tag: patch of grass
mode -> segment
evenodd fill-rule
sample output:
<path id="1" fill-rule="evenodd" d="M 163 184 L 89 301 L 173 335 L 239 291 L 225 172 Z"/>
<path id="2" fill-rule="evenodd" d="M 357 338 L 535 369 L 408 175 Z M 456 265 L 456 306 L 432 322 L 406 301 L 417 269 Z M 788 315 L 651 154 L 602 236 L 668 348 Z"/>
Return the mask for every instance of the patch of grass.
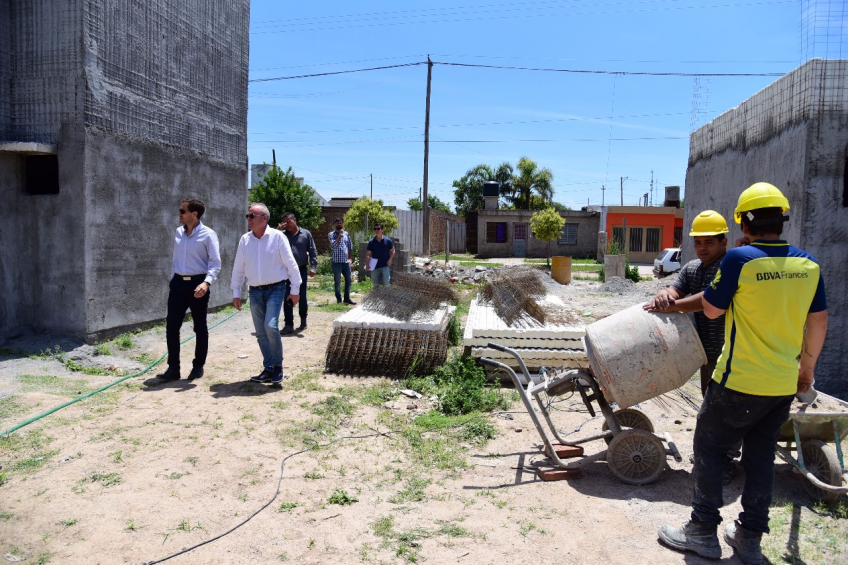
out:
<path id="1" fill-rule="evenodd" d="M 167 478 L 173 480 L 177 480 L 185 476 L 189 475 L 191 473 L 185 472 L 172 472 L 171 474 L 167 476 Z"/>
<path id="2" fill-rule="evenodd" d="M 338 419 L 342 416 L 349 416 L 353 414 L 353 406 L 348 399 L 340 396 L 332 395 L 313 405 L 311 409 L 314 414 L 325 417 Z"/>
<path id="3" fill-rule="evenodd" d="M 391 383 L 387 382 L 381 382 L 379 384 L 367 387 L 359 387 L 361 391 L 358 395 L 360 402 L 367 404 L 377 406 L 381 405 L 388 401 L 393 400 L 396 395 L 396 391 L 392 387 Z"/>
<path id="4" fill-rule="evenodd" d="M 110 451 L 109 456 L 113 458 L 113 462 L 116 463 L 121 463 L 123 460 L 123 451 L 121 450 L 117 450 L 112 452 L 111 453 Z"/>
<path id="5" fill-rule="evenodd" d="M 34 562 L 38 565 L 44 565 L 50 562 L 52 556 L 52 552 L 43 552 L 35 556 L 35 560 Z"/>
<path id="6" fill-rule="evenodd" d="M 112 351 L 106 343 L 99 343 L 94 348 L 94 355 L 112 355 Z"/>
<path id="7" fill-rule="evenodd" d="M 409 562 L 417 562 L 420 545 L 416 540 L 424 533 L 422 530 L 414 530 L 403 532 L 399 532 L 394 529 L 394 518 L 392 514 L 378 519 L 370 526 L 377 536 L 383 539 L 383 547 L 389 547 L 393 545 L 396 556 L 401 558 Z"/>
<path id="8" fill-rule="evenodd" d="M 128 518 L 125 528 L 128 531 L 133 531 L 131 532 L 137 531 L 138 528 L 136 523 L 134 519 L 130 518 L 129 520 Z"/>
<path id="9" fill-rule="evenodd" d="M 304 371 L 286 381 L 286 388 L 290 390 L 305 391 L 321 391 L 325 389 L 318 381 L 320 376 L 309 371 Z"/>
<path id="10" fill-rule="evenodd" d="M 199 460 L 199 458 L 195 456 L 192 456 L 185 459 L 184 458 L 184 462 L 190 463 L 195 468 Z"/>
<path id="11" fill-rule="evenodd" d="M 449 537 L 471 537 L 472 535 L 469 531 L 462 527 L 456 524 L 448 522 L 444 522 L 435 533 L 442 535 L 446 535 Z"/>
<path id="12" fill-rule="evenodd" d="M 475 419 L 468 422 L 460 428 L 459 435 L 466 441 L 472 444 L 479 445 L 484 445 L 489 439 L 493 439 L 496 435 L 496 431 L 493 425 L 486 421 L 481 419 Z"/>
<path id="13" fill-rule="evenodd" d="M 313 471 L 309 472 L 304 473 L 304 478 L 314 480 L 325 478 L 323 474 Z"/>
<path id="14" fill-rule="evenodd" d="M 62 520 L 59 522 L 63 527 L 67 528 L 77 524 L 79 520 L 75 518 L 71 518 L 69 519 Z"/>
<path id="15" fill-rule="evenodd" d="M 137 361 L 143 365 L 148 366 L 155 362 L 157 360 L 153 356 L 147 353 L 142 353 L 138 355 L 131 358 Z"/>
<path id="16" fill-rule="evenodd" d="M 336 488 L 329 498 L 328 501 L 329 504 L 346 505 L 352 504 L 358 502 L 358 499 L 350 495 L 345 491 L 341 489 Z"/>
<path id="17" fill-rule="evenodd" d="M 462 343 L 463 335 L 463 328 L 459 317 L 455 314 L 449 320 L 447 329 L 449 346 L 457 346 Z"/>
<path id="18" fill-rule="evenodd" d="M 88 385 L 87 381 L 80 379 L 58 377 L 50 375 L 32 375 L 26 374 L 16 377 L 21 386 L 22 392 L 39 392 L 53 394 L 60 396 L 73 397 L 78 396 L 76 392 L 87 393 L 94 389 Z"/>
<path id="19" fill-rule="evenodd" d="M 50 458 L 58 454 L 58 449 L 45 452 L 37 453 L 32 456 L 13 463 L 9 468 L 10 472 L 19 473 L 31 473 L 36 471 L 49 462 Z"/>
<path id="20" fill-rule="evenodd" d="M 843 499 L 831 504 L 817 502 L 812 506 L 790 501 L 774 500 L 771 505 L 769 526 L 771 534 L 763 537 L 762 542 L 763 553 L 771 563 L 843 563 L 848 561 L 848 504 Z"/>
<path id="21" fill-rule="evenodd" d="M 125 350 L 133 348 L 135 344 L 133 334 L 129 333 L 124 333 L 115 338 L 114 342 L 119 349 Z"/>
<path id="22" fill-rule="evenodd" d="M 424 479 L 420 477 L 412 476 L 407 482 L 405 487 L 398 493 L 394 496 L 389 498 L 389 502 L 396 504 L 402 504 L 408 502 L 419 502 L 426 499 L 425 489 L 431 483 L 430 479 Z"/>
<path id="23" fill-rule="evenodd" d="M 13 397 L 11 396 L 0 399 L 0 420 L 17 416 L 26 412 L 27 408 L 21 404 Z"/>
<path id="24" fill-rule="evenodd" d="M 293 509 L 297 507 L 298 505 L 297 503 L 291 502 L 283 502 L 278 509 L 278 512 L 282 512 L 291 513 Z"/>

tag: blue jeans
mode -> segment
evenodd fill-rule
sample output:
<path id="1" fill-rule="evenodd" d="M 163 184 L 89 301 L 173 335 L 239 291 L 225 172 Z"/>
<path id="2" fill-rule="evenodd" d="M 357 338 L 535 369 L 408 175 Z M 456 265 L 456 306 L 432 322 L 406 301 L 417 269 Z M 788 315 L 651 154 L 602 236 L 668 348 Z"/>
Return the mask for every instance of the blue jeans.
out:
<path id="1" fill-rule="evenodd" d="M 727 388 L 715 381 L 710 381 L 697 420 L 694 438 L 694 490 L 691 517 L 693 521 L 718 525 L 721 521 L 719 509 L 723 504 L 722 471 L 728 451 L 741 440 L 743 445 L 741 462 L 745 472 L 745 481 L 741 501 L 743 511 L 739 516 L 739 522 L 746 528 L 756 532 L 769 533 L 768 520 L 774 477 L 774 457 L 776 441 L 781 427 L 788 417 L 792 396 L 760 396 L 741 393 Z"/>
<path id="2" fill-rule="evenodd" d="M 344 300 L 349 303 L 350 299 L 351 273 L 350 265 L 348 262 L 340 263 L 333 262 L 332 266 L 334 277 L 334 284 L 335 296 L 338 302 L 342 302 L 342 297 L 340 291 L 340 280 L 342 275 L 344 275 L 345 282 L 344 293 Z"/>
<path id="3" fill-rule="evenodd" d="M 374 285 L 390 285 L 391 274 L 389 265 L 384 267 L 378 268 L 371 271 L 371 278 Z"/>
<path id="4" fill-rule="evenodd" d="M 282 366 L 283 356 L 282 340 L 279 331 L 279 319 L 282 305 L 288 294 L 288 288 L 287 281 L 282 281 L 267 288 L 250 287 L 249 293 L 250 307 L 258 344 L 263 357 L 263 366 L 268 370 Z"/>

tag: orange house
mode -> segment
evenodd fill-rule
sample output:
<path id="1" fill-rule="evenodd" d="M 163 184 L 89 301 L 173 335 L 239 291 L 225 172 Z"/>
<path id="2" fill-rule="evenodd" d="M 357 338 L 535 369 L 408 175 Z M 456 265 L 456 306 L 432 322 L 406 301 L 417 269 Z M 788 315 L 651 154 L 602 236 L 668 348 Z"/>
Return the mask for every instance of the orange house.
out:
<path id="1" fill-rule="evenodd" d="M 618 206 L 607 206 L 605 229 L 609 240 L 622 242 L 629 254 L 630 261 L 634 263 L 651 263 L 663 248 L 679 247 L 682 240 L 683 228 L 683 209 L 672 207 Z"/>

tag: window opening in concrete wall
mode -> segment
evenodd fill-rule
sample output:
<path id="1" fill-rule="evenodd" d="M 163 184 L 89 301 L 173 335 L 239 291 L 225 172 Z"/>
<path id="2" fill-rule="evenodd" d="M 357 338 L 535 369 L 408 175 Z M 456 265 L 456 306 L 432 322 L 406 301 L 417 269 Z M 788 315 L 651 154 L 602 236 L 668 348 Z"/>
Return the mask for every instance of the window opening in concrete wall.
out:
<path id="1" fill-rule="evenodd" d="M 560 236 L 557 242 L 560 245 L 577 245 L 577 235 L 578 223 L 566 223 L 563 227 L 560 232 Z"/>
<path id="2" fill-rule="evenodd" d="M 843 172 L 843 184 L 842 207 L 848 207 L 848 155 L 846 155 Z M 848 151 L 845 152 L 848 153 Z"/>
<path id="3" fill-rule="evenodd" d="M 631 227 L 630 230 L 629 252 L 643 252 L 642 246 L 643 234 L 644 228 L 638 227 Z"/>
<path id="4" fill-rule="evenodd" d="M 486 222 L 486 243 L 502 243 L 507 241 L 507 226 L 506 222 Z"/>
<path id="5" fill-rule="evenodd" d="M 29 155 L 24 157 L 25 161 L 25 184 L 24 188 L 26 193 L 32 195 L 47 195 L 59 193 L 58 160 L 58 155 Z"/>
<path id="6" fill-rule="evenodd" d="M 624 227 L 622 226 L 613 226 L 613 236 L 612 241 L 618 244 L 619 247 L 623 249 L 624 245 L 625 236 Z"/>

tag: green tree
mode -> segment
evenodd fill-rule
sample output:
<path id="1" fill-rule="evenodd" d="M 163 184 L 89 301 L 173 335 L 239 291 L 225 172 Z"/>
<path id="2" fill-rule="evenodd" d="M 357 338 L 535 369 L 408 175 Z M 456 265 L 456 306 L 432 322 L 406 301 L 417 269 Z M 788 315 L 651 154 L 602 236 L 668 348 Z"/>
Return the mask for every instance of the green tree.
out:
<path id="1" fill-rule="evenodd" d="M 477 210 L 484 208 L 483 189 L 483 183 L 492 180 L 499 182 L 501 186 L 501 196 L 509 192 L 513 169 L 509 163 L 503 162 L 494 170 L 486 164 L 480 164 L 468 170 L 461 179 L 453 181 L 452 185 L 455 190 L 454 194 L 455 198 L 456 214 L 465 217 L 469 211 Z"/>
<path id="2" fill-rule="evenodd" d="M 385 233 L 391 232 L 398 227 L 398 219 L 389 211 L 384 209 L 382 200 L 372 200 L 366 196 L 354 201 L 344 217 L 345 229 L 352 233 L 364 233 L 366 229 L 366 214 L 368 219 L 368 229 L 378 222 L 382 224 Z"/>
<path id="3" fill-rule="evenodd" d="M 512 175 L 511 194 L 509 200 L 515 205 L 516 209 L 531 209 L 532 196 L 534 192 L 545 202 L 551 203 L 553 194 L 553 174 L 549 168 L 539 168 L 537 163 L 527 157 L 522 157 L 516 165 L 517 173 Z"/>
<path id="4" fill-rule="evenodd" d="M 432 195 L 428 195 L 428 202 L 431 209 L 439 210 L 451 214 L 453 213 L 448 205 L 442 201 L 436 196 Z M 407 203 L 410 210 L 417 211 L 423 211 L 423 204 L 419 198 L 410 198 Z"/>
<path id="5" fill-rule="evenodd" d="M 561 230 L 565 223 L 565 219 L 553 208 L 547 208 L 538 212 L 531 217 L 530 221 L 532 233 L 537 239 L 547 242 L 547 265 L 550 266 L 550 242 L 558 238 Z"/>
<path id="6" fill-rule="evenodd" d="M 313 189 L 308 185 L 301 186 L 290 166 L 284 173 L 280 167 L 274 166 L 267 170 L 266 174 L 260 180 L 251 187 L 249 197 L 251 202 L 261 202 L 268 207 L 270 215 L 268 224 L 272 227 L 276 227 L 281 221 L 284 214 L 290 212 L 294 213 L 298 221 L 298 225 L 308 230 L 313 230 L 322 222 L 320 202 Z"/>

